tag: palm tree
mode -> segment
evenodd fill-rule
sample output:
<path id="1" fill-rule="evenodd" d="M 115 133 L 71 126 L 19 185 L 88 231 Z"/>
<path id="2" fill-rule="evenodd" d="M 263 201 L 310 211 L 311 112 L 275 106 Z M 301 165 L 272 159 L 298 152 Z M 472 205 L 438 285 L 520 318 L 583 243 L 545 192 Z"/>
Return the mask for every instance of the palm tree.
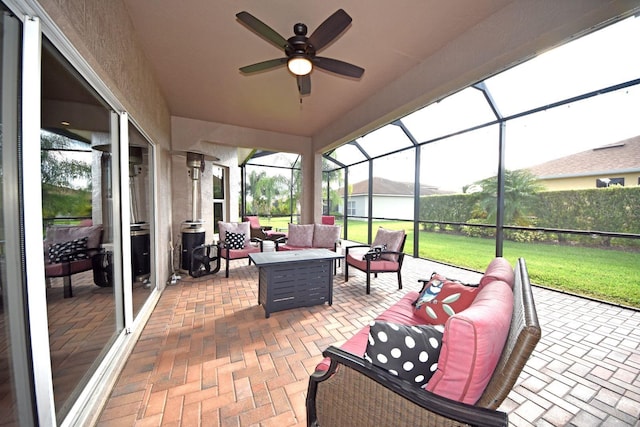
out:
<path id="1" fill-rule="evenodd" d="M 257 172 L 253 169 L 249 174 L 246 188 L 247 208 L 248 213 L 258 214 L 259 189 L 259 182 L 266 176 L 266 172 L 263 171 Z"/>
<path id="2" fill-rule="evenodd" d="M 255 192 L 253 196 L 258 195 L 258 207 L 260 211 L 268 216 L 271 216 L 271 210 L 276 198 L 285 194 L 288 189 L 288 179 L 281 175 L 276 175 L 272 176 L 264 176 L 256 182 Z"/>
<path id="3" fill-rule="evenodd" d="M 504 224 L 526 225 L 530 225 L 527 212 L 534 195 L 540 191 L 544 190 L 544 186 L 538 182 L 535 176 L 527 170 L 517 170 L 513 171 L 505 170 L 504 189 Z M 492 221 L 496 221 L 497 209 L 497 177 L 492 177 L 475 183 L 483 189 L 479 193 L 480 201 L 480 205 L 487 214 L 487 218 Z"/>

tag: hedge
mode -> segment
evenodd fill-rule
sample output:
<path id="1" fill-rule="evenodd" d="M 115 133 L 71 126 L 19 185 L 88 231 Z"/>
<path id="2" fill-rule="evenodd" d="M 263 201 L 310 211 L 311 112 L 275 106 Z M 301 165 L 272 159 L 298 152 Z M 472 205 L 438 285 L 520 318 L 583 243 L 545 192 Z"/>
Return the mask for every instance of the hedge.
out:
<path id="1" fill-rule="evenodd" d="M 547 228 L 640 234 L 640 187 L 615 187 L 596 189 L 541 192 L 535 195 L 528 204 L 529 210 L 530 225 L 543 228 Z M 471 224 L 487 224 L 479 205 L 480 194 L 465 194 L 424 196 L 420 199 L 420 221 L 461 222 Z M 546 236 L 541 233 L 530 234 L 526 232 L 508 232 L 505 237 L 520 241 L 547 239 L 568 240 L 594 243 L 593 238 L 567 235 Z M 493 234 L 492 230 L 481 230 L 476 227 L 461 227 L 460 231 L 468 235 L 478 235 Z M 597 244 L 608 245 L 613 242 L 608 238 L 599 238 Z M 426 228 L 434 229 L 433 225 Z"/>

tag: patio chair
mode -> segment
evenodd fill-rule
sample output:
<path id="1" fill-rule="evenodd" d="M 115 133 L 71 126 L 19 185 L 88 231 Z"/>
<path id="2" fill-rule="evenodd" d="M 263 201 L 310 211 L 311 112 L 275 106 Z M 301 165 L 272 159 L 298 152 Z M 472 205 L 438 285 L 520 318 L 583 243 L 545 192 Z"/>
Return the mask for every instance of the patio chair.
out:
<path id="1" fill-rule="evenodd" d="M 100 253 L 102 240 L 103 228 L 101 224 L 93 226 L 51 226 L 46 229 L 44 244 L 43 243 L 45 262 L 45 278 L 63 277 L 63 290 L 64 298 L 73 297 L 71 275 L 93 269 L 92 257 Z"/>
<path id="2" fill-rule="evenodd" d="M 321 223 L 325 225 L 334 225 L 335 223 L 335 216 L 327 215 L 323 215 L 321 218 Z"/>
<path id="3" fill-rule="evenodd" d="M 392 272 L 397 273 L 398 283 L 398 289 L 402 289 L 402 285 L 401 270 L 404 257 L 404 252 L 403 252 L 406 236 L 403 230 L 396 231 L 384 229 L 380 227 L 377 232 L 376 236 L 372 245 L 361 245 L 347 246 L 345 249 L 345 258 L 344 269 L 345 283 L 349 278 L 349 265 L 366 273 L 366 294 L 370 294 L 370 277 L 372 273 L 377 278 L 378 273 L 383 273 Z"/>
<path id="4" fill-rule="evenodd" d="M 274 240 L 278 238 L 286 236 L 286 234 L 279 231 L 273 230 L 271 226 L 264 226 L 260 225 L 260 221 L 258 216 L 243 216 L 243 221 L 250 223 L 250 228 L 251 238 L 255 238 L 263 240 Z"/>
<path id="5" fill-rule="evenodd" d="M 251 237 L 250 221 L 238 223 L 231 223 L 218 221 L 220 241 L 218 243 L 218 257 L 226 260 L 225 273 L 225 277 L 229 278 L 229 264 L 231 260 L 247 258 L 251 265 L 251 260 L 248 254 L 262 251 L 262 239 Z"/>

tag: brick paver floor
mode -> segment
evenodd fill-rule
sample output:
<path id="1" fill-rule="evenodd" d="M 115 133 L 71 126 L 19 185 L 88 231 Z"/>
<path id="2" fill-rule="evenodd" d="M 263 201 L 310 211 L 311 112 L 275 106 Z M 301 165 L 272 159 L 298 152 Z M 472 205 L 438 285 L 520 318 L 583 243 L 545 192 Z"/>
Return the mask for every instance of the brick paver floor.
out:
<path id="1" fill-rule="evenodd" d="M 186 278 L 166 289 L 126 364 L 99 421 L 99 426 L 302 426 L 306 425 L 305 398 L 309 375 L 322 358 L 321 353 L 328 345 L 339 345 L 409 290 L 420 289 L 417 279 L 429 277 L 433 271 L 464 280 L 477 280 L 479 274 L 407 257 L 403 269 L 404 290 L 397 290 L 396 274 L 382 274 L 372 281 L 371 295 L 365 295 L 364 274 L 354 269 L 345 284 L 340 267 L 335 279 L 333 304 L 275 312 L 266 320 L 262 307 L 257 304 L 257 268 L 244 260 L 232 262 L 229 279 L 220 273 L 200 279 Z M 543 333 L 542 338 L 513 390 L 500 408 L 509 413 L 510 424 L 517 426 L 559 426 L 640 425 L 640 312 L 535 287 L 534 296 Z"/>

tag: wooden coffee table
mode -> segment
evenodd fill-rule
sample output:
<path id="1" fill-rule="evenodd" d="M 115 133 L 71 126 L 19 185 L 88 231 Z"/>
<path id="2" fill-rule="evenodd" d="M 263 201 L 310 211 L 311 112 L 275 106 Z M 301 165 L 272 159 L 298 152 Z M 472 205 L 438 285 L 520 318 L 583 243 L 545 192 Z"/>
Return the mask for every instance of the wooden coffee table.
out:
<path id="1" fill-rule="evenodd" d="M 272 312 L 301 307 L 317 305 L 327 303 L 332 305 L 333 265 L 335 260 L 343 257 L 342 255 L 327 249 L 307 249 L 296 251 L 264 252 L 248 254 L 250 258 L 259 269 L 259 304 L 262 304 L 265 310 L 265 317 L 269 317 Z"/>

